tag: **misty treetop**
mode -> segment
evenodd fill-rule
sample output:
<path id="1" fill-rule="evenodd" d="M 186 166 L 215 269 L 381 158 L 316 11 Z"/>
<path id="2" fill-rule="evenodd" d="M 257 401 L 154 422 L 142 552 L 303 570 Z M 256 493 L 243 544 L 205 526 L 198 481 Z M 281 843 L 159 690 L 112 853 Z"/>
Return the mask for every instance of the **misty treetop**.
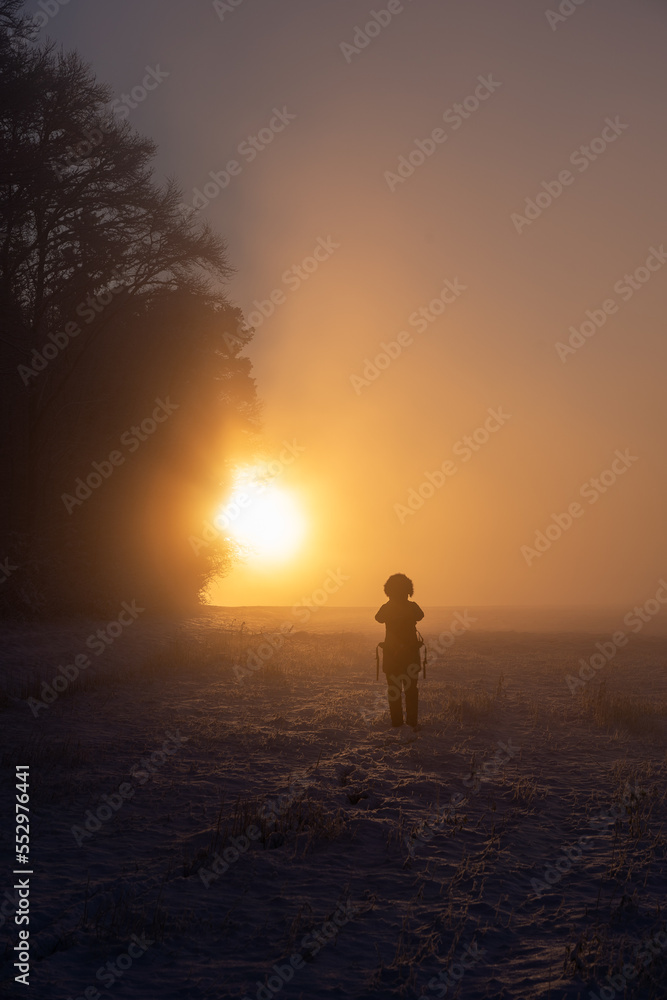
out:
<path id="1" fill-rule="evenodd" d="M 222 287 L 232 273 L 223 239 L 207 225 L 181 211 L 182 195 L 173 179 L 158 185 L 151 169 L 156 146 L 112 110 L 112 94 L 76 53 L 57 52 L 52 44 L 38 44 L 17 0 L 0 0 L 0 137 L 4 154 L 0 175 L 0 304 L 3 321 L 2 403 L 5 432 L 3 436 L 2 551 L 18 568 L 3 588 L 0 600 L 5 610 L 33 612 L 60 608 L 106 608 L 136 596 L 155 608 L 189 605 L 201 597 L 211 579 L 229 564 L 230 553 L 222 539 L 196 556 L 187 540 L 210 517 L 228 472 L 225 454 L 231 435 L 253 441 L 258 430 L 258 403 L 249 360 L 241 354 L 252 336 L 240 311 L 227 300 Z M 109 457 L 132 426 L 142 449 L 113 462 Z M 174 402 L 165 421 L 153 420 L 156 398 Z M 68 504 L 63 495 L 86 500 Z"/>

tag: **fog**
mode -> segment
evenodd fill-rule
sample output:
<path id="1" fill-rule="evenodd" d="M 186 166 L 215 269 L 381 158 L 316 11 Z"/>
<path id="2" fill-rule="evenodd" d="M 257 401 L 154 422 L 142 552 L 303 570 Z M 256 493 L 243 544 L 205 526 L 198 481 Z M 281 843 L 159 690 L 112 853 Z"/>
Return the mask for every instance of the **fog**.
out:
<path id="1" fill-rule="evenodd" d="M 331 606 L 380 605 L 382 581 L 393 571 L 409 574 L 422 605 L 614 605 L 628 610 L 654 596 L 667 569 L 664 506 L 666 476 L 664 367 L 665 229 L 664 33 L 667 10 L 662 2 L 595 0 L 546 9 L 528 0 L 470 0 L 358 3 L 236 1 L 232 4 L 74 0 L 50 18 L 44 32 L 67 48 L 75 46 L 115 91 L 130 122 L 158 142 L 157 173 L 179 178 L 185 200 L 226 237 L 235 274 L 227 291 L 257 329 L 250 351 L 262 399 L 267 454 L 279 455 L 291 443 L 293 458 L 280 473 L 281 484 L 300 499 L 309 531 L 303 549 L 285 564 L 240 567 L 210 592 L 213 604 L 291 606 L 320 586 L 330 571 L 348 578 L 330 598 Z M 122 103 L 151 69 L 163 74 L 142 100 Z"/>

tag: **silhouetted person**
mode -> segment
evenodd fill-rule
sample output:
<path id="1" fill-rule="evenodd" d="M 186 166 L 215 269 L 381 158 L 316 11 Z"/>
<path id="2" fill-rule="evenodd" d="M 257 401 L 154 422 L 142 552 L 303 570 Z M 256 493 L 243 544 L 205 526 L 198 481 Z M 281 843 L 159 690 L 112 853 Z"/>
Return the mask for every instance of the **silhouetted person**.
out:
<path id="1" fill-rule="evenodd" d="M 403 574 L 394 574 L 385 582 L 384 591 L 389 599 L 375 615 L 375 620 L 386 625 L 386 632 L 383 648 L 382 668 L 387 678 L 389 704 L 392 726 L 403 725 L 403 714 L 401 691 L 405 690 L 406 723 L 415 728 L 418 723 L 418 699 L 417 678 L 420 667 L 420 642 L 416 630 L 416 623 L 424 618 L 424 613 L 416 603 L 408 599 L 413 593 L 413 582 Z"/>

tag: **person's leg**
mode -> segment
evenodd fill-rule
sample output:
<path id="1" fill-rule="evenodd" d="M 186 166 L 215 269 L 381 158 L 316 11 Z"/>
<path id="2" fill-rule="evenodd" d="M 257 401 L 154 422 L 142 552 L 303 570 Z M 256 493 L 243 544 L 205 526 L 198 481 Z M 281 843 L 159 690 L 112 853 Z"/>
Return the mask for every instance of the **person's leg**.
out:
<path id="1" fill-rule="evenodd" d="M 417 677 L 413 678 L 408 678 L 404 681 L 405 689 L 406 713 L 406 724 L 413 727 L 418 725 L 418 696 Z"/>
<path id="2" fill-rule="evenodd" d="M 386 675 L 388 686 L 388 697 L 391 720 L 393 726 L 399 726 L 403 725 L 403 713 L 401 695 L 401 682 L 393 675 Z"/>

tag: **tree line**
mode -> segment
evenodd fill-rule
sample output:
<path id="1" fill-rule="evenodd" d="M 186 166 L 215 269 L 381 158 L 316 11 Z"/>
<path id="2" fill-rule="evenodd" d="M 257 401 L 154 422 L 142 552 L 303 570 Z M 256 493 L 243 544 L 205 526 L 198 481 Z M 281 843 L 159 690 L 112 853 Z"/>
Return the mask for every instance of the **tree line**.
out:
<path id="1" fill-rule="evenodd" d="M 222 237 L 181 209 L 182 196 L 174 180 L 156 184 L 151 165 L 156 146 L 110 109 L 112 94 L 76 53 L 57 52 L 52 44 L 37 44 L 20 0 L 0 0 L 0 135 L 3 153 L 0 169 L 0 267 L 2 453 L 0 610 L 9 614 L 85 610 L 102 613 L 135 596 L 156 610 L 196 605 L 214 577 L 229 568 L 233 553 L 222 537 L 196 553 L 189 542 L 215 509 L 228 473 L 229 441 L 258 442 L 259 406 L 249 359 L 242 354 L 253 334 L 223 291 L 232 272 Z"/>

